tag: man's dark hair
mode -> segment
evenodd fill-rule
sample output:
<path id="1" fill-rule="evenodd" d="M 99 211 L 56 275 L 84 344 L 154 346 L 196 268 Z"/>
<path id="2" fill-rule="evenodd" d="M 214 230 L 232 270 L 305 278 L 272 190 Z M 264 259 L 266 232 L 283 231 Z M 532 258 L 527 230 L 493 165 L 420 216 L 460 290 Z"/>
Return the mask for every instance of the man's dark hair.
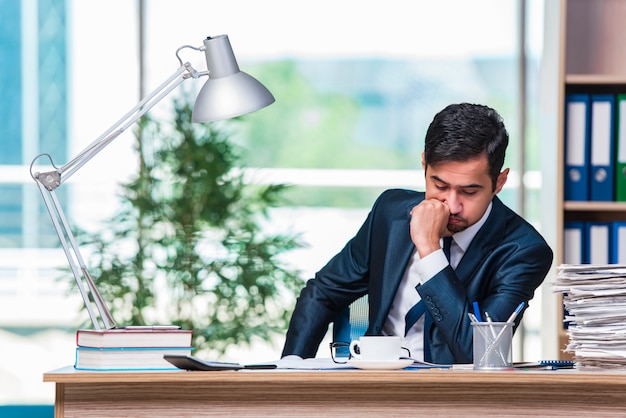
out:
<path id="1" fill-rule="evenodd" d="M 495 191 L 497 178 L 504 164 L 505 152 L 508 145 L 509 137 L 502 118 L 494 109 L 483 105 L 463 103 L 449 105 L 437 114 L 436 114 L 427 131 L 425 140 L 424 159 L 426 167 L 440 163 L 453 161 L 460 162 L 477 158 L 483 155 L 487 156 L 489 167 L 489 173 Z"/>

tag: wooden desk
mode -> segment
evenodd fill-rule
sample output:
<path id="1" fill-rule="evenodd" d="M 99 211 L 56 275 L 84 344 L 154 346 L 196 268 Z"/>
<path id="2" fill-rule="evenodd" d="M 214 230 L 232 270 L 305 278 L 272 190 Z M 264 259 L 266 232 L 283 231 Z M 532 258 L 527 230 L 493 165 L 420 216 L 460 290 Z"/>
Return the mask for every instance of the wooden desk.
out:
<path id="1" fill-rule="evenodd" d="M 437 415 L 496 416 L 534 415 L 539 416 L 626 416 L 626 373 L 584 373 L 573 370 L 496 372 L 412 370 L 384 371 L 347 370 L 341 371 L 280 371 L 160 372 L 84 372 L 68 367 L 44 374 L 43 381 L 56 383 L 55 417 L 140 417 L 253 416 L 292 417 L 401 416 Z"/>

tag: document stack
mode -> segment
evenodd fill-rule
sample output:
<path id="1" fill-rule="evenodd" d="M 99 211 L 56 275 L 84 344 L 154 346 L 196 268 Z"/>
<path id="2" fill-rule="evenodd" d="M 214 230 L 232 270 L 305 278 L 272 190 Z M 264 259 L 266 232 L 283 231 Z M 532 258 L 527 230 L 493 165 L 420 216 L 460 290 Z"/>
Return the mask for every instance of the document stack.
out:
<path id="1" fill-rule="evenodd" d="M 563 302 L 566 313 L 565 321 L 569 323 L 567 330 L 569 341 L 565 351 L 573 354 L 578 369 L 622 369 L 626 368 L 626 265 L 616 265 L 566 264 L 558 267 L 556 280 L 553 286 L 553 291 L 563 293 Z"/>
<path id="2" fill-rule="evenodd" d="M 102 330 L 84 329 L 77 330 L 76 337 L 77 345 L 76 352 L 75 369 L 80 370 L 160 370 L 177 369 L 170 363 L 164 359 L 164 355 L 190 355 L 192 350 L 192 331 L 184 330 L 174 326 L 149 326 L 145 327 L 131 327 Z"/>

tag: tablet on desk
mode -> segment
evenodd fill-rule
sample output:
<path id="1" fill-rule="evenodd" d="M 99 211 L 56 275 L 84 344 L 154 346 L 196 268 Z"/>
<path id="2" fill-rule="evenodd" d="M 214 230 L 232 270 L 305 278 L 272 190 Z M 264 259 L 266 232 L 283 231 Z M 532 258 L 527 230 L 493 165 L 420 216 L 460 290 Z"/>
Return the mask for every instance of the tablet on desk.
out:
<path id="1" fill-rule="evenodd" d="M 180 369 L 192 371 L 217 371 L 230 370 L 253 369 L 275 369 L 277 364 L 265 364 L 243 365 L 238 363 L 220 362 L 202 360 L 192 356 L 186 355 L 164 355 L 164 359 Z"/>

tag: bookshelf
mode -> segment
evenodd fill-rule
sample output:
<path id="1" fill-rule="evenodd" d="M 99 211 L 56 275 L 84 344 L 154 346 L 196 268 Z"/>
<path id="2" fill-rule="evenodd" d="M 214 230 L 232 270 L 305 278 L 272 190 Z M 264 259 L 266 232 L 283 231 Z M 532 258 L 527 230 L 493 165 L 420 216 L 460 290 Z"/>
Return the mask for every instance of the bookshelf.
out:
<path id="1" fill-rule="evenodd" d="M 557 204 L 556 233 L 557 247 L 555 253 L 555 260 L 557 265 L 564 262 L 564 224 L 571 221 L 590 222 L 626 221 L 626 202 L 616 202 L 568 201 L 564 199 L 565 177 L 566 95 L 572 93 L 607 94 L 626 93 L 626 49 L 623 44 L 626 37 L 626 0 L 560 0 L 560 33 L 559 50 L 557 156 Z M 558 337 L 559 354 L 562 359 L 568 357 L 568 353 L 561 352 L 567 343 L 568 339 L 559 314 Z M 561 295 L 557 305 L 562 308 Z"/>

